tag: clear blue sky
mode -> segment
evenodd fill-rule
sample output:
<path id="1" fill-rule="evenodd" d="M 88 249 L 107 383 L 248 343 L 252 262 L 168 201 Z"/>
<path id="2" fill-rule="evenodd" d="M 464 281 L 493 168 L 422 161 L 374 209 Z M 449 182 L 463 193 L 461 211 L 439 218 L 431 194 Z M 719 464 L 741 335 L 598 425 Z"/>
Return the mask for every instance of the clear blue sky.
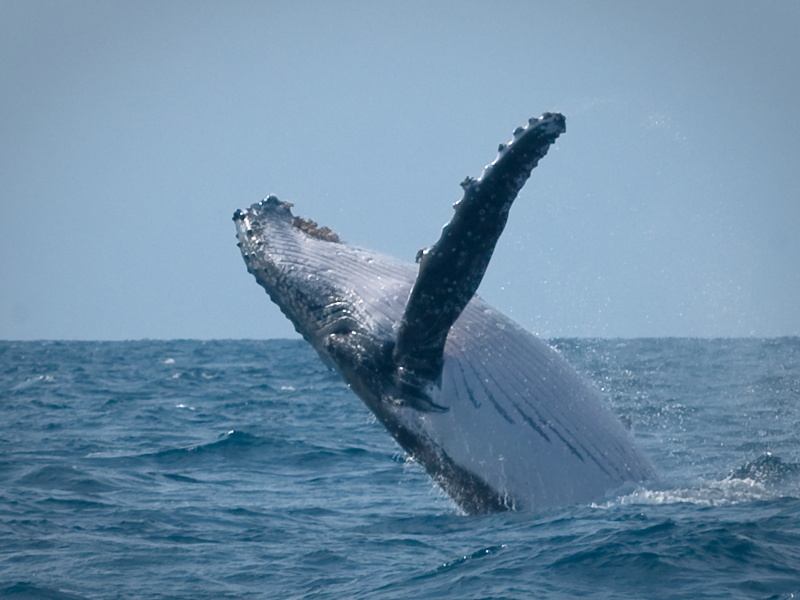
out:
<path id="1" fill-rule="evenodd" d="M 295 203 L 295 212 L 329 226 L 351 243 L 413 261 L 417 249 L 435 242 L 467 175 L 477 176 L 516 126 L 547 110 L 566 114 L 568 130 L 541 164 L 517 201 L 480 293 L 527 328 L 546 336 L 767 336 L 800 334 L 800 78 L 800 1 L 582 2 L 371 2 L 149 2 L 0 0 L 0 339 L 260 338 L 292 336 L 293 330 L 246 271 L 235 242 L 232 212 L 272 193 Z"/>

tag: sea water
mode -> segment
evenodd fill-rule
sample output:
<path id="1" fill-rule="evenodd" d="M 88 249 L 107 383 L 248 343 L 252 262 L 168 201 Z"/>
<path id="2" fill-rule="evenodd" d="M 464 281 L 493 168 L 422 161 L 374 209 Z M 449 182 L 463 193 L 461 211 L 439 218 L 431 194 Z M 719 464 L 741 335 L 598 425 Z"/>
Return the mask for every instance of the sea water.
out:
<path id="1" fill-rule="evenodd" d="M 659 479 L 592 505 L 571 506 L 547 512 L 464 516 L 432 483 L 420 467 L 405 456 L 357 398 L 301 341 L 0 342 L 0 596 L 11 598 L 460 598 L 795 598 L 800 591 L 800 338 L 722 339 L 552 340 L 561 353 L 603 393 L 658 470 Z"/>

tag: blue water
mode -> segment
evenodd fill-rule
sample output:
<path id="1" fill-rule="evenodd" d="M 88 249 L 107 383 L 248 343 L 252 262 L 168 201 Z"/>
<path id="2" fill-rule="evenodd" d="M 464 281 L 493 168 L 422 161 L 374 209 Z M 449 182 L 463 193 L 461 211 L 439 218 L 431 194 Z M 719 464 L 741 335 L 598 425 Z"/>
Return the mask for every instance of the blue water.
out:
<path id="1" fill-rule="evenodd" d="M 765 340 L 554 340 L 555 344 L 577 368 L 602 389 L 659 471 L 661 480 L 594 506 L 574 506 L 542 514 L 460 515 L 416 464 L 409 462 L 357 398 L 299 341 L 0 342 L 0 596 L 14 598 L 515 598 L 795 598 L 800 589 L 800 337 Z"/>

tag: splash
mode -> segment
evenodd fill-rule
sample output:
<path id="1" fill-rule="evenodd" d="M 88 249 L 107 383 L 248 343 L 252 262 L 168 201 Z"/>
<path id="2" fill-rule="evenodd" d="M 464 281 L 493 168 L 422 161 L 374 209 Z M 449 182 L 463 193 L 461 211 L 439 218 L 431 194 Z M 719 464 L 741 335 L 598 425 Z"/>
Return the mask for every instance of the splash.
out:
<path id="1" fill-rule="evenodd" d="M 603 505 L 593 505 L 598 508 L 631 505 L 662 505 L 684 503 L 700 506 L 726 506 L 751 502 L 766 501 L 789 497 L 800 498 L 800 464 L 787 462 L 771 453 L 765 455 L 747 463 L 721 479 L 701 482 L 694 486 L 685 486 L 658 489 L 639 487 L 631 493 Z"/>

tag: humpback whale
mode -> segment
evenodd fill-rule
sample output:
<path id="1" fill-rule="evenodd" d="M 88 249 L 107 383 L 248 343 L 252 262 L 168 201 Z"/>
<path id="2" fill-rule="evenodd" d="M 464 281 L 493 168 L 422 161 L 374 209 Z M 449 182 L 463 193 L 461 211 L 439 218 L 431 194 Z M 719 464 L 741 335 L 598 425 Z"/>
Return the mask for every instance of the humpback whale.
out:
<path id="1" fill-rule="evenodd" d="M 418 253 L 415 265 L 343 243 L 331 229 L 292 214 L 292 205 L 272 196 L 234 214 L 238 243 L 248 270 L 326 364 L 337 370 L 348 386 L 358 395 L 398 443 L 468 515 L 507 510 L 533 510 L 601 500 L 627 483 L 644 481 L 653 475 L 648 461 L 637 451 L 631 435 L 600 397 L 553 348 L 484 302 L 476 293 L 507 220 L 510 207 L 536 165 L 566 127 L 563 115 L 547 112 L 518 129 L 477 179 L 467 177 L 462 184 L 463 194 L 436 244 Z"/>

